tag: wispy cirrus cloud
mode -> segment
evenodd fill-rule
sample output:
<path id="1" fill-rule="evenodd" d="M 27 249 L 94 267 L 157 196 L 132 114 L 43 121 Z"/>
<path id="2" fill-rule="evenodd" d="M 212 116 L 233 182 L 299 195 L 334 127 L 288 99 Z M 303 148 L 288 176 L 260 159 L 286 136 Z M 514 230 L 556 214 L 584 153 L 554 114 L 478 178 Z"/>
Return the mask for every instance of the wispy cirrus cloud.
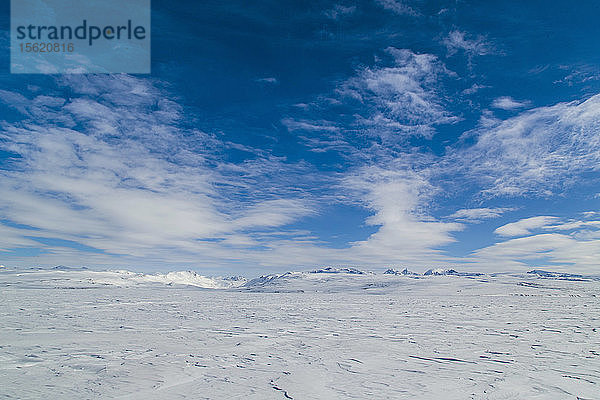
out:
<path id="1" fill-rule="evenodd" d="M 403 250 L 406 258 L 444 259 L 442 248 L 455 240 L 455 233 L 465 228 L 461 223 L 481 223 L 515 209 L 486 207 L 459 210 L 450 216 L 455 224 L 434 218 L 425 208 L 438 203 L 442 189 L 451 189 L 453 195 L 472 197 L 480 200 L 495 197 L 550 196 L 579 181 L 581 174 L 597 170 L 600 159 L 600 143 L 595 133 L 600 120 L 598 98 L 594 96 L 588 100 L 558 104 L 521 111 L 531 103 L 507 97 L 496 97 L 495 107 L 519 112 L 514 117 L 501 119 L 488 110 L 483 110 L 479 126 L 463 135 L 464 140 L 447 147 L 445 154 L 435 156 L 421 149 L 413 148 L 402 140 L 391 143 L 395 138 L 417 137 L 429 141 L 440 126 L 457 122 L 459 118 L 451 113 L 446 99 L 449 94 L 443 81 L 454 76 L 436 56 L 399 49 L 387 49 L 392 61 L 379 60 L 372 66 L 358 68 L 353 76 L 340 83 L 329 104 L 342 109 L 354 118 L 349 122 L 331 122 L 340 130 L 324 129 L 318 119 L 289 119 L 297 122 L 291 130 L 306 131 L 305 141 L 311 146 L 339 152 L 349 156 L 353 172 L 342 173 L 342 181 L 355 183 L 351 196 L 357 204 L 373 213 L 364 223 L 377 227 L 377 231 L 366 239 L 354 242 L 346 254 L 353 254 L 356 260 L 367 254 L 385 254 L 393 258 Z M 502 237 L 542 235 L 548 233 L 553 219 L 518 221 L 497 229 L 496 233 Z M 453 50 L 475 55 L 492 54 L 493 48 L 483 37 L 475 38 L 465 35 L 453 35 Z M 417 244 L 411 241 L 410 232 L 424 233 Z M 458 194 L 457 182 L 464 182 L 467 188 Z M 409 243 L 415 251 L 411 252 L 398 243 Z M 473 84 L 471 92 L 480 89 L 484 85 Z M 557 227 L 551 235 L 563 235 Z M 568 236 L 573 240 L 580 240 L 582 236 Z M 589 231 L 582 230 L 578 235 L 589 235 Z M 355 134 L 362 135 L 361 140 L 352 138 Z M 491 254 L 492 250 L 482 250 L 482 254 Z M 498 245 L 507 241 L 499 238 Z M 515 261 L 521 268 L 526 265 Z"/>
<path id="2" fill-rule="evenodd" d="M 2 239 L 2 245 L 0 245 L 0 252 L 6 252 L 10 251 L 10 249 L 18 247 L 36 247 L 39 243 L 25 236 L 28 233 L 35 233 L 27 229 L 11 227 L 0 223 L 0 236 Z"/>
<path id="3" fill-rule="evenodd" d="M 502 207 L 498 208 L 480 208 L 462 209 L 458 210 L 454 213 L 447 218 L 449 218 L 464 222 L 475 223 L 483 222 L 485 220 L 497 218 L 509 211 L 515 210 L 513 209 L 515 208 Z"/>
<path id="4" fill-rule="evenodd" d="M 339 132 L 340 128 L 335 122 L 323 120 L 312 120 L 300 119 L 284 118 L 281 122 L 290 132 L 299 131 L 306 131 L 329 132 Z"/>
<path id="5" fill-rule="evenodd" d="M 459 51 L 463 51 L 470 57 L 488 55 L 496 52 L 493 45 L 490 43 L 486 37 L 482 35 L 478 35 L 474 37 L 463 31 L 457 30 L 453 30 L 441 41 L 446 47 L 449 55 L 453 55 Z"/>
<path id="6" fill-rule="evenodd" d="M 589 84 L 600 79 L 600 66 L 593 64 L 580 64 L 578 65 L 559 65 L 557 69 L 564 72 L 565 76 L 560 79 L 554 81 L 555 84 L 564 84 L 571 86 L 583 84 Z M 544 69 L 548 68 L 547 64 Z"/>
<path id="7" fill-rule="evenodd" d="M 446 80 L 456 78 L 435 55 L 419 54 L 406 49 L 387 48 L 384 53 L 384 57 L 372 66 L 362 66 L 357 68 L 352 76 L 338 82 L 333 92 L 319 96 L 311 102 L 302 104 L 280 121 L 289 131 L 295 133 L 312 152 L 319 153 L 337 151 L 351 167 L 374 157 L 387 158 L 396 151 L 403 153 L 410 150 L 400 148 L 413 137 L 432 139 L 438 127 L 457 123 L 461 118 L 448 110 L 448 97 L 444 90 Z M 385 146 L 380 145 L 379 140 L 385 141 Z"/>
<path id="8" fill-rule="evenodd" d="M 501 109 L 506 110 L 514 110 L 527 107 L 530 105 L 530 101 L 520 101 L 516 100 L 509 96 L 503 96 L 495 99 L 492 103 L 492 107 Z"/>
<path id="9" fill-rule="evenodd" d="M 548 230 L 564 231 L 569 230 L 575 230 L 583 228 L 600 228 L 600 221 L 594 220 L 584 220 L 586 221 L 578 220 L 572 220 L 566 222 L 555 224 L 557 225 L 547 225 L 542 227 L 543 229 Z"/>
<path id="10" fill-rule="evenodd" d="M 266 77 L 262 78 L 258 78 L 254 80 L 259 83 L 275 85 L 279 84 L 279 80 L 277 78 L 273 77 Z"/>
<path id="11" fill-rule="evenodd" d="M 453 75 L 438 58 L 430 54 L 418 54 L 406 49 L 387 48 L 386 52 L 392 59 L 392 66 L 366 67 L 358 71 L 356 75 L 346 81 L 336 91 L 346 102 L 353 101 L 361 106 L 363 114 L 358 119 L 359 125 L 372 129 L 380 135 L 389 136 L 400 135 L 422 135 L 431 138 L 437 125 L 456 123 L 460 119 L 448 111 L 444 106 L 444 97 L 439 89 L 440 81 Z M 366 109 L 369 114 L 364 114 Z"/>
<path id="12" fill-rule="evenodd" d="M 25 116 L 21 123 L 2 122 L 2 149 L 17 156 L 0 171 L 0 180 L 6 191 L 0 201 L 0 214 L 5 220 L 37 228 L 33 230 L 2 226 L 10 249 L 36 245 L 28 237 L 48 237 L 77 243 L 96 253 L 96 259 L 128 259 L 174 261 L 181 259 L 190 260 L 202 253 L 205 260 L 221 259 L 232 246 L 256 246 L 260 244 L 253 236 L 253 232 L 279 228 L 314 211 L 299 186 L 291 193 L 288 185 L 276 176 L 284 170 L 293 175 L 284 162 L 273 157 L 250 154 L 248 160 L 235 164 L 224 161 L 221 154 L 228 145 L 203 132 L 187 130 L 180 106 L 148 80 L 114 75 L 70 77 L 58 84 L 70 92 L 69 98 L 2 92 L 0 98 Z M 36 244 L 52 254 L 61 253 L 57 247 Z M 258 176 L 262 182 L 262 191 L 256 181 Z M 218 241 L 227 245 L 217 246 Z"/>
<path id="13" fill-rule="evenodd" d="M 463 94 L 467 95 L 471 95 L 478 92 L 480 90 L 485 88 L 489 88 L 489 86 L 478 84 L 474 84 L 470 87 L 468 88 L 463 90 L 462 93 Z"/>
<path id="14" fill-rule="evenodd" d="M 494 232 L 499 235 L 504 236 L 523 236 L 531 234 L 532 230 L 541 228 L 546 226 L 559 220 L 557 217 L 549 216 L 537 216 L 520 220 L 516 222 L 510 223 L 497 228 Z"/>
<path id="15" fill-rule="evenodd" d="M 406 0 L 374 0 L 385 9 L 400 15 L 417 16 L 420 14 L 419 12 L 409 5 L 408 5 Z"/>
<path id="16" fill-rule="evenodd" d="M 447 155 L 447 168 L 456 172 L 462 169 L 464 175 L 481 183 L 483 196 L 551 195 L 555 190 L 561 190 L 579 179 L 578 177 L 587 172 L 598 171 L 600 163 L 600 139 L 596 133 L 600 122 L 600 94 L 583 101 L 578 101 L 531 109 L 505 120 L 495 119 L 470 133 L 475 139 L 475 144 L 456 153 Z"/>
<path id="17" fill-rule="evenodd" d="M 345 17 L 354 14 L 358 8 L 355 6 L 345 6 L 341 4 L 336 4 L 330 9 L 326 10 L 323 14 L 330 19 L 334 20 L 338 20 Z"/>

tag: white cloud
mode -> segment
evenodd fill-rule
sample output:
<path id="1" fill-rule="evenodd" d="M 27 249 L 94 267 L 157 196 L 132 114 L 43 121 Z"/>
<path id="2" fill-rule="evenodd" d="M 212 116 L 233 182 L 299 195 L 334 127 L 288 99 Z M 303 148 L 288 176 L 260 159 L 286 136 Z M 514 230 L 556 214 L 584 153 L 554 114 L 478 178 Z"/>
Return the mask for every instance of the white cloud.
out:
<path id="1" fill-rule="evenodd" d="M 600 137 L 597 133 L 600 128 L 600 95 L 596 95 L 583 102 L 560 103 L 552 106 L 532 109 L 504 121 L 490 120 L 474 132 L 476 140 L 475 145 L 447 156 L 445 162 L 446 168 L 454 174 L 463 173 L 471 180 L 476 179 L 484 186 L 483 194 L 487 196 L 520 196 L 528 193 L 547 196 L 557 189 L 562 189 L 575 182 L 580 174 L 600 170 Z"/>
<path id="2" fill-rule="evenodd" d="M 266 77 L 262 78 L 259 78 L 254 81 L 261 83 L 271 84 L 275 85 L 279 83 L 278 79 L 274 77 Z"/>
<path id="3" fill-rule="evenodd" d="M 532 230 L 542 228 L 550 224 L 555 223 L 559 220 L 557 217 L 549 216 L 538 216 L 520 220 L 516 222 L 510 223 L 497 228 L 494 232 L 495 233 L 502 236 L 523 236 L 531 234 Z"/>
<path id="4" fill-rule="evenodd" d="M 458 210 L 454 213 L 448 217 L 460 221 L 475 223 L 488 219 L 498 218 L 499 217 L 506 212 L 514 210 L 514 208 L 475 208 L 473 209 L 462 209 Z"/>
<path id="5" fill-rule="evenodd" d="M 585 171 L 596 171 L 600 162 L 600 97 L 526 111 L 504 121 L 489 117 L 472 133 L 476 144 L 463 150 L 450 151 L 443 157 L 384 149 L 376 143 L 367 149 L 351 147 L 348 131 L 366 127 L 389 133 L 432 135 L 437 125 L 459 120 L 446 110 L 441 80 L 453 76 L 435 56 L 389 48 L 392 65 L 363 68 L 339 87 L 339 95 L 360 105 L 361 114 L 350 127 L 324 119 L 285 118 L 281 122 L 291 131 L 318 134 L 312 140 L 315 148 L 335 149 L 353 157 L 353 172 L 320 176 L 303 163 L 291 164 L 260 150 L 221 141 L 206 132 L 182 132 L 183 109 L 149 81 L 126 76 L 64 78 L 63 86 L 74 92 L 67 98 L 1 91 L 0 97 L 25 116 L 23 123 L 2 123 L 1 143 L 7 150 L 23 156 L 13 167 L 0 170 L 0 182 L 5 191 L 0 199 L 0 217 L 36 227 L 35 231 L 0 225 L 3 248 L 42 246 L 45 262 L 81 264 L 83 258 L 89 263 L 137 263 L 141 260 L 160 263 L 192 263 L 198 266 L 232 264 L 261 267 L 339 263 L 382 265 L 395 262 L 416 265 L 468 261 L 485 268 L 526 267 L 530 260 L 550 259 L 553 265 L 591 268 L 598 255 L 598 221 L 566 221 L 546 216 L 529 218 L 499 227 L 495 232 L 508 239 L 479 250 L 465 260 L 451 259 L 442 248 L 456 240 L 453 235 L 465 225 L 435 219 L 429 209 L 439 192 L 443 174 L 452 174 L 452 184 L 461 178 L 482 185 L 486 196 L 546 194 Z M 364 222 L 376 232 L 343 247 L 333 248 L 310 232 L 288 229 L 288 225 L 316 212 L 319 202 L 344 202 L 370 210 L 371 215 Z M 511 208 L 481 208 L 456 210 L 453 221 L 472 222 L 495 218 Z M 25 236 L 70 239 L 106 253 L 84 253 L 63 247 L 39 245 Z M 247 161 L 229 164 L 219 157 L 229 146 L 251 155 Z M 313 186 L 327 187 L 328 193 L 315 201 L 310 195 Z M 193 147 L 185 138 L 193 135 Z M 342 185 L 332 186 L 337 178 Z"/>
<path id="6" fill-rule="evenodd" d="M 474 252 L 471 259 L 474 268 L 479 268 L 484 271 L 505 270 L 521 270 L 536 268 L 540 268 L 564 272 L 591 274 L 598 274 L 598 254 L 600 254 L 600 241 L 597 236 L 590 239 L 586 238 L 580 238 L 576 236 L 556 233 L 544 233 L 535 235 L 512 239 L 489 246 Z"/>
<path id="7" fill-rule="evenodd" d="M 321 131 L 338 132 L 340 129 L 336 124 L 330 121 L 320 120 L 298 120 L 290 118 L 285 118 L 280 121 L 290 132 L 297 131 Z"/>
<path id="8" fill-rule="evenodd" d="M 357 10 L 356 6 L 344 6 L 337 3 L 334 7 L 324 12 L 324 15 L 333 20 L 338 20 L 346 16 L 351 15 Z"/>
<path id="9" fill-rule="evenodd" d="M 495 99 L 492 104 L 492 107 L 507 110 L 515 110 L 521 108 L 528 107 L 531 102 L 525 101 L 518 101 L 508 96 L 504 96 Z"/>
<path id="10" fill-rule="evenodd" d="M 532 269 L 532 265 L 540 261 L 544 262 L 547 270 L 549 266 L 549 257 L 553 249 L 569 247 L 572 241 L 568 236 L 555 234 L 541 234 L 537 235 L 512 239 L 483 248 L 473 252 L 472 257 L 475 266 L 479 266 L 484 271 L 490 271 L 499 270 L 508 271 L 512 270 L 521 271 L 528 269 Z M 552 263 L 549 269 L 556 270 L 557 266 Z"/>
<path id="11" fill-rule="evenodd" d="M 405 15 L 416 16 L 420 14 L 417 11 L 408 5 L 407 5 L 405 0 L 377 0 L 375 1 L 385 9 L 393 12 L 400 15 Z"/>
<path id="12" fill-rule="evenodd" d="M 581 64 L 579 65 L 562 65 L 558 66 L 558 70 L 566 71 L 567 75 L 560 79 L 552 82 L 556 84 L 561 83 L 571 86 L 577 85 L 585 83 L 589 83 L 600 79 L 600 66 L 593 64 Z"/>
<path id="13" fill-rule="evenodd" d="M 455 241 L 450 232 L 463 230 L 463 224 L 441 222 L 428 215 L 426 208 L 438 190 L 429 183 L 426 177 L 418 173 L 395 166 L 387 169 L 372 166 L 361 169 L 358 174 L 348 176 L 343 183 L 355 192 L 365 207 L 373 211 L 373 215 L 366 220 L 367 224 L 379 227 L 377 231 L 365 240 L 353 243 L 352 252 L 358 258 L 366 256 L 376 260 L 383 255 L 391 262 L 412 262 L 415 266 L 441 259 L 442 255 L 438 249 L 442 246 Z"/>
<path id="14" fill-rule="evenodd" d="M 183 118 L 180 108 L 147 80 L 122 75 L 67 77 L 62 83 L 72 92 L 68 99 L 45 96 L 25 96 L 3 91 L 0 96 L 26 116 L 20 123 L 3 123 L 1 136 L 4 149 L 22 156 L 0 170 L 0 183 L 5 190 L 0 200 L 0 218 L 31 226 L 38 230 L 10 228 L 0 224 L 0 235 L 6 248 L 37 247 L 44 249 L 46 262 L 85 258 L 89 263 L 122 260 L 140 263 L 189 261 L 210 262 L 230 259 L 234 246 L 257 246 L 254 232 L 281 227 L 312 212 L 311 203 L 302 192 L 303 183 L 292 186 L 288 181 L 305 166 L 288 164 L 274 157 L 253 155 L 254 159 L 238 164 L 228 164 L 218 158 L 227 144 L 199 131 L 183 133 L 179 130 Z M 23 236 L 46 237 L 74 241 L 104 253 L 84 253 L 64 247 L 47 246 L 28 240 Z M 309 186 L 310 174 L 303 173 L 303 182 Z"/>
<path id="15" fill-rule="evenodd" d="M 548 225 L 543 227 L 543 229 L 548 230 L 562 231 L 569 230 L 574 230 L 582 228 L 600 228 L 600 221 L 589 220 L 585 221 L 580 221 L 573 220 L 555 225 Z"/>
<path id="16" fill-rule="evenodd" d="M 472 86 L 462 91 L 462 93 L 466 95 L 470 95 L 475 93 L 482 89 L 486 88 L 490 87 L 489 86 L 478 84 L 473 84 Z"/>
<path id="17" fill-rule="evenodd" d="M 39 243 L 26 237 L 27 236 L 34 236 L 37 232 L 33 230 L 12 227 L 0 224 L 0 238 L 2 239 L 2 243 L 0 245 L 0 252 L 7 251 L 12 248 L 19 247 L 36 247 Z"/>
<path id="18" fill-rule="evenodd" d="M 260 202 L 247 208 L 242 215 L 233 222 L 235 226 L 244 229 L 258 227 L 279 227 L 290 223 L 300 218 L 314 213 L 314 210 L 305 201 L 297 199 L 274 199 Z"/>
<path id="19" fill-rule="evenodd" d="M 447 37 L 444 38 L 442 42 L 446 47 L 450 55 L 454 54 L 458 51 L 461 50 L 471 57 L 474 56 L 479 56 L 491 54 L 495 52 L 494 48 L 487 40 L 484 36 L 480 35 L 475 38 L 470 39 L 468 34 L 465 32 L 454 30 L 449 33 Z"/>
<path id="20" fill-rule="evenodd" d="M 535 268 L 564 272 L 588 274 L 598 274 L 598 257 L 600 253 L 600 221 L 579 221 L 573 220 L 565 221 L 557 217 L 543 216 L 538 216 L 520 220 L 503 226 L 497 229 L 496 233 L 509 238 L 477 250 L 463 260 L 473 269 L 484 271 L 522 271 Z M 523 236 L 516 238 L 512 236 Z"/>
<path id="21" fill-rule="evenodd" d="M 358 102 L 362 109 L 366 109 L 369 113 L 359 118 L 359 124 L 376 130 L 380 135 L 409 134 L 417 134 L 429 137 L 433 134 L 435 125 L 454 123 L 460 120 L 445 109 L 439 91 L 440 79 L 454 75 L 432 54 L 418 54 L 406 49 L 387 48 L 387 52 L 393 59 L 393 66 L 365 68 L 359 71 L 356 76 L 348 80 L 338 89 L 338 93 L 347 100 Z"/>

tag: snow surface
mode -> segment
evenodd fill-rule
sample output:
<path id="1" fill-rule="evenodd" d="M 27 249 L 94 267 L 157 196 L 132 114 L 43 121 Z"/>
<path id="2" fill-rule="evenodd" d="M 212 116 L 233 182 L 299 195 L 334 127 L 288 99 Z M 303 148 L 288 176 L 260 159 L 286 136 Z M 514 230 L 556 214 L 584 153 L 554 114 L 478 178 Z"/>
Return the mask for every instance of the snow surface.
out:
<path id="1" fill-rule="evenodd" d="M 300 272 L 270 275 L 251 280 L 205 277 L 189 271 L 152 275 L 121 271 L 58 270 L 23 271 L 1 269 L 0 280 L 0 398 L 34 399 L 45 398 L 76 399 L 110 398 L 159 399 L 287 399 L 600 399 L 600 280 L 583 276 L 573 280 L 552 273 L 504 274 L 474 276 L 434 275 L 359 274 L 352 270 Z"/>

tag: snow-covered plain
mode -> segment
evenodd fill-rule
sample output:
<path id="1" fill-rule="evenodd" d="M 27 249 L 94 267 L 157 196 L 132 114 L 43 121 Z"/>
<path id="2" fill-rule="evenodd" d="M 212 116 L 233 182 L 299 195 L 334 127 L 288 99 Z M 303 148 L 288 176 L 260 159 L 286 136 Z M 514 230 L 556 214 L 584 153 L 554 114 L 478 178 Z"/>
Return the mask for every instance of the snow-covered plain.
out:
<path id="1" fill-rule="evenodd" d="M 250 279 L 207 278 L 191 272 L 149 275 L 124 271 L 51 270 L 4 270 L 0 272 L 0 398 L 35 399 L 140 398 L 247 399 L 600 399 L 600 280 L 542 273 L 468 276 L 441 271 L 427 276 L 391 271 L 385 274 L 360 273 L 356 270 L 323 269 L 313 273 L 296 272 Z"/>

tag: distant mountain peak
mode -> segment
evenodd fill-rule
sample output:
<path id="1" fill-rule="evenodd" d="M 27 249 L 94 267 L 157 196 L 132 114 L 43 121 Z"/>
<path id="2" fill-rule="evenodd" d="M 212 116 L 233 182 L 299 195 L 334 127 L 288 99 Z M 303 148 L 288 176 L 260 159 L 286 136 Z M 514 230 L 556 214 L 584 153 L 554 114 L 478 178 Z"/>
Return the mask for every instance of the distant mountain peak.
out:
<path id="1" fill-rule="evenodd" d="M 396 270 L 391 268 L 388 268 L 384 273 L 384 274 L 391 275 L 396 275 L 411 276 L 420 275 L 416 273 L 405 268 L 401 271 Z"/>
<path id="2" fill-rule="evenodd" d="M 339 268 L 333 267 L 325 267 L 312 271 L 308 272 L 311 273 L 327 273 L 332 274 L 339 273 L 352 274 L 363 275 L 366 273 L 362 271 L 352 267 L 343 267 Z"/>
<path id="3" fill-rule="evenodd" d="M 434 268 L 436 269 L 430 269 L 425 272 L 424 275 L 427 276 L 434 275 L 432 276 L 451 275 L 459 275 L 459 274 L 456 270 L 452 269 Z"/>
<path id="4" fill-rule="evenodd" d="M 72 267 L 60 265 L 58 265 L 54 267 L 53 266 L 52 270 L 61 271 L 69 271 L 74 270 L 72 271 L 79 270 L 87 270 L 88 268 L 84 266 L 80 267 Z"/>
<path id="5" fill-rule="evenodd" d="M 563 273 L 549 271 L 541 270 L 531 270 L 526 273 L 529 274 L 536 275 L 543 278 L 549 278 L 573 280 L 579 280 L 584 279 L 584 276 L 579 274 Z"/>

